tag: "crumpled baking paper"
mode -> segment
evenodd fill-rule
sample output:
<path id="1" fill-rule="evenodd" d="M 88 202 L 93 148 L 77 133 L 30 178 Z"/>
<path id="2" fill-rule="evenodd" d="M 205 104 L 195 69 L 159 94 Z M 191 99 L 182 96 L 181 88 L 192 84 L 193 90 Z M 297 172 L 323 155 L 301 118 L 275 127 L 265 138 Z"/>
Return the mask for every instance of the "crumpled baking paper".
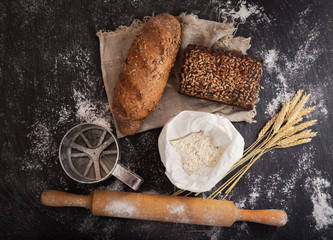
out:
<path id="1" fill-rule="evenodd" d="M 158 145 L 161 159 L 166 169 L 165 173 L 171 182 L 178 188 L 194 192 L 203 192 L 211 190 L 231 168 L 243 155 L 244 145 L 244 140 L 240 133 L 234 127 L 229 120 L 222 116 L 210 113 L 194 111 L 184 111 L 168 121 L 163 128 L 158 140 Z M 208 167 L 203 168 L 200 175 L 193 174 L 189 175 L 185 172 L 181 164 L 180 156 L 177 151 L 175 146 L 170 143 L 171 140 L 175 140 L 184 137 L 193 132 L 198 132 L 201 131 L 207 136 L 212 137 L 214 146 L 221 147 L 224 151 L 222 157 L 214 168 Z"/>

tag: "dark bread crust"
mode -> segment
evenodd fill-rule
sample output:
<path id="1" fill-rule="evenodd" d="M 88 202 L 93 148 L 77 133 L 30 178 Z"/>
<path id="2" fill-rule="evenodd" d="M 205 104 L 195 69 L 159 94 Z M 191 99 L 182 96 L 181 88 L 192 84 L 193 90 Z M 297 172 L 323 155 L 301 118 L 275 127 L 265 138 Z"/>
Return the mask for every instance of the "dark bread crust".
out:
<path id="1" fill-rule="evenodd" d="M 115 88 L 112 109 L 113 114 L 117 122 L 119 130 L 126 135 L 132 135 L 139 130 L 144 120 L 155 108 L 165 88 L 169 75 L 170 71 L 173 66 L 179 48 L 181 33 L 181 26 L 177 19 L 171 15 L 163 13 L 151 18 L 145 25 L 139 34 L 135 38 L 128 52 Z"/>
<path id="2" fill-rule="evenodd" d="M 182 94 L 230 105 L 249 110 L 253 109 L 256 101 L 260 86 L 260 80 L 262 72 L 262 61 L 253 58 L 249 56 L 234 52 L 213 49 L 201 46 L 189 44 L 184 53 L 183 64 L 181 74 L 180 88 L 179 91 Z"/>

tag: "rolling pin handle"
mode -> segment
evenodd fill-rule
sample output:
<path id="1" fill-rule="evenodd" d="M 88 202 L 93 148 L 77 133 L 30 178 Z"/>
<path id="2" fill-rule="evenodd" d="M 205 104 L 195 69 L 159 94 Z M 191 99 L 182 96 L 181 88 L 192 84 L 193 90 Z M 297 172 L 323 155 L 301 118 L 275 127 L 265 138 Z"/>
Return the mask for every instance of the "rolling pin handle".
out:
<path id="1" fill-rule="evenodd" d="M 92 195 L 80 195 L 53 190 L 44 190 L 41 195 L 41 202 L 43 205 L 55 207 L 84 207 L 90 209 L 91 209 L 92 203 Z"/>
<path id="2" fill-rule="evenodd" d="M 238 217 L 236 221 L 247 221 L 259 223 L 274 226 L 283 226 L 287 223 L 288 219 L 286 212 L 282 210 L 271 209 L 267 210 L 253 210 L 237 209 L 239 210 L 238 215 Z"/>

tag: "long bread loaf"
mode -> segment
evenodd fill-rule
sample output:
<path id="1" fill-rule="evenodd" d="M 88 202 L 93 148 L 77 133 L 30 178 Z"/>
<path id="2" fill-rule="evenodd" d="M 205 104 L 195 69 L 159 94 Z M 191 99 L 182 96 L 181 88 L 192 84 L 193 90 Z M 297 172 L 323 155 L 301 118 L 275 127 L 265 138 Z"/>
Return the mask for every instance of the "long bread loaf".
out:
<path id="1" fill-rule="evenodd" d="M 148 21 L 140 32 L 135 38 L 128 52 L 115 88 L 112 106 L 112 111 L 120 131 L 126 135 L 133 135 L 139 130 L 144 120 L 155 108 L 165 88 L 169 75 L 170 71 L 173 66 L 179 48 L 181 33 L 181 26 L 177 19 L 171 15 L 163 13 L 152 18 Z"/>

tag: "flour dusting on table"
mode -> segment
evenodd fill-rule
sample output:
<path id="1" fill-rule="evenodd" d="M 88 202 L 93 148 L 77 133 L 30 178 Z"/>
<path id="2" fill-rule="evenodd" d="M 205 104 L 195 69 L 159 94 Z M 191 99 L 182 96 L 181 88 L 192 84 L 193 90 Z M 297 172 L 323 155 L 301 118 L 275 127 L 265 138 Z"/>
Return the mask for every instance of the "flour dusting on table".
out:
<path id="1" fill-rule="evenodd" d="M 275 94 L 274 98 L 268 102 L 265 113 L 271 117 L 278 111 L 283 103 L 289 100 L 298 88 L 302 88 L 297 83 L 298 81 L 301 85 L 306 75 L 307 71 L 310 71 L 312 66 L 318 59 L 323 52 L 323 49 L 319 47 L 320 34 L 318 26 L 310 26 L 305 20 L 312 9 L 308 8 L 299 14 L 299 24 L 294 26 L 288 33 L 290 38 L 305 38 L 305 41 L 301 44 L 296 45 L 291 51 L 295 52 L 291 58 L 281 52 L 279 48 L 275 48 L 263 51 L 261 54 L 264 60 L 264 74 L 266 74 L 265 81 L 266 83 L 271 85 Z M 308 86 L 311 92 L 318 94 L 317 90 L 320 90 L 318 98 L 324 96 L 321 94 L 324 90 L 320 84 L 313 84 Z M 327 112 L 324 100 L 316 99 L 315 104 L 320 104 L 316 111 L 319 111 L 323 113 Z"/>
<path id="2" fill-rule="evenodd" d="M 270 18 L 264 13 L 264 8 L 253 3 L 248 3 L 247 1 L 243 0 L 238 1 L 236 8 L 235 5 L 230 1 L 224 1 L 214 0 L 210 2 L 212 2 L 213 6 L 215 6 L 217 14 L 218 20 L 221 21 L 225 18 L 230 18 L 231 20 L 238 21 L 241 23 L 245 23 L 248 18 L 253 17 L 255 18 L 257 24 L 258 23 L 263 22 L 267 23 L 271 22 Z"/>
<path id="3" fill-rule="evenodd" d="M 45 121 L 40 121 L 42 122 L 37 122 L 32 126 L 33 130 L 33 131 L 28 134 L 28 137 L 31 141 L 32 146 L 30 149 L 30 154 L 35 157 L 38 156 L 39 161 L 35 161 L 33 160 L 38 158 L 33 158 L 29 161 L 26 162 L 26 166 L 23 168 L 28 169 L 33 169 L 40 170 L 44 169 L 42 165 L 51 165 L 53 164 L 49 162 L 51 155 L 50 157 L 50 153 L 55 153 L 57 148 L 53 140 L 52 133 L 50 128 Z"/>
<path id="4" fill-rule="evenodd" d="M 76 106 L 76 112 L 65 106 L 61 106 L 60 110 L 50 115 L 45 115 L 37 111 L 35 114 L 35 122 L 32 126 L 32 131 L 27 135 L 32 145 L 30 149 L 30 154 L 39 158 L 42 162 L 38 163 L 34 163 L 32 166 L 28 161 L 26 168 L 41 168 L 41 164 L 53 164 L 48 160 L 57 158 L 57 152 L 60 142 L 56 141 L 55 137 L 58 133 L 58 129 L 65 124 L 68 125 L 68 123 L 73 122 L 72 116 L 74 115 L 76 119 L 76 124 L 83 122 L 87 122 L 100 124 L 109 128 L 111 121 L 111 114 L 107 103 L 102 103 L 97 101 L 87 100 L 82 93 L 74 89 L 74 98 Z M 74 127 L 74 122 L 72 126 L 67 126 L 68 130 L 72 127 Z"/>
<path id="5" fill-rule="evenodd" d="M 289 203 L 294 200 L 295 192 L 299 187 L 306 188 L 308 181 L 304 182 L 300 181 L 307 176 L 315 176 L 322 177 L 322 173 L 318 171 L 314 164 L 314 147 L 310 145 L 305 145 L 297 152 L 292 154 L 292 158 L 298 159 L 297 160 L 290 169 L 279 169 L 277 172 L 264 177 L 261 175 L 255 175 L 248 171 L 243 178 L 248 188 L 248 194 L 237 199 L 233 199 L 237 207 L 242 208 L 256 207 L 261 198 L 265 198 L 269 201 L 280 206 L 289 212 L 294 210 L 289 208 Z M 267 155 L 267 157 L 261 157 L 263 161 L 272 161 L 272 153 Z M 284 173 L 289 172 L 288 177 L 282 179 L 281 176 Z M 233 194 L 231 191 L 230 198 L 232 199 Z"/>
<path id="6" fill-rule="evenodd" d="M 29 173 L 28 188 L 36 192 L 36 199 L 39 198 L 40 191 L 49 188 L 48 181 L 41 181 L 41 174 L 47 174 L 50 180 L 57 183 L 66 191 L 71 180 L 63 172 L 51 171 L 57 164 L 60 171 L 61 168 L 58 157 L 58 150 L 62 136 L 71 128 L 80 123 L 85 122 L 97 123 L 109 127 L 112 119 L 110 110 L 107 101 L 101 100 L 98 88 L 103 85 L 102 78 L 97 72 L 91 51 L 78 44 L 74 44 L 66 48 L 50 61 L 50 72 L 55 79 L 55 85 L 59 82 L 57 79 L 60 74 L 70 76 L 74 76 L 68 81 L 67 94 L 71 94 L 66 101 L 62 101 L 65 95 L 56 94 L 59 89 L 51 84 L 45 86 L 46 96 L 42 99 L 37 98 L 36 103 L 33 107 L 32 115 L 33 123 L 28 130 L 27 139 L 29 143 L 29 149 L 24 156 L 24 160 L 20 161 L 19 169 Z M 111 184 L 110 188 L 121 189 Z M 63 104 L 55 105 L 60 102 L 64 102 Z"/>
<path id="7" fill-rule="evenodd" d="M 125 186 L 124 183 L 123 183 L 119 180 L 117 178 L 113 177 L 114 178 L 112 182 L 106 186 L 100 187 L 99 186 L 98 190 L 113 191 L 123 191 Z"/>
<path id="8" fill-rule="evenodd" d="M 312 217 L 315 219 L 316 225 L 316 229 L 319 230 L 324 229 L 330 226 L 332 226 L 333 222 L 333 201 L 332 197 L 329 192 L 330 184 L 325 178 L 319 176 L 315 177 L 307 177 L 306 182 L 307 187 L 306 190 L 311 194 L 311 198 L 313 205 Z"/>
<path id="9" fill-rule="evenodd" d="M 93 101 L 89 99 L 80 92 L 74 89 L 74 99 L 76 103 L 76 116 L 80 121 L 99 124 L 106 127 L 110 127 L 111 119 L 111 112 L 109 106 L 107 102 Z"/>

